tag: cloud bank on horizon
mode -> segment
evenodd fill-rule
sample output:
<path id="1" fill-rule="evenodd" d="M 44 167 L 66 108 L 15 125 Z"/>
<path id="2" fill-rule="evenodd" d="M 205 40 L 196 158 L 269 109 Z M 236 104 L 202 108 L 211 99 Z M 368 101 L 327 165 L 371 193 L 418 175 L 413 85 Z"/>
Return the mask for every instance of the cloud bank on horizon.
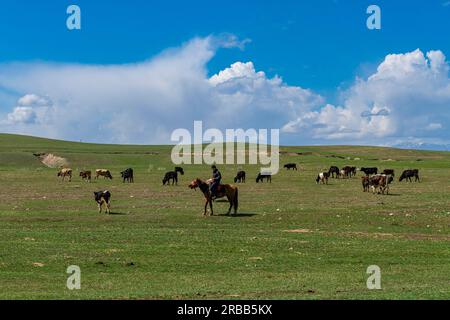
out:
<path id="1" fill-rule="evenodd" d="M 310 89 L 285 84 L 280 76 L 270 78 L 262 71 L 257 71 L 252 62 L 238 62 L 208 78 L 207 64 L 220 48 L 243 47 L 249 40 L 240 41 L 234 36 L 223 37 L 209 36 L 202 38 L 195 38 L 177 48 L 168 49 L 152 59 L 140 63 L 120 65 L 91 65 L 37 62 L 33 63 L 10 63 L 0 65 L 0 90 L 18 96 L 16 104 L 0 115 L 0 131 L 72 140 L 115 143 L 142 143 L 147 144 L 170 143 L 171 132 L 178 128 L 192 129 L 194 120 L 203 120 L 205 128 L 281 128 L 281 144 L 346 144 L 399 145 L 411 143 L 450 144 L 450 112 L 450 90 L 449 67 L 444 53 L 438 50 L 424 53 L 419 49 L 412 52 L 387 55 L 374 74 L 365 79 L 357 78 L 352 85 L 341 93 L 341 102 L 337 105 L 327 102 L 324 97 Z"/>

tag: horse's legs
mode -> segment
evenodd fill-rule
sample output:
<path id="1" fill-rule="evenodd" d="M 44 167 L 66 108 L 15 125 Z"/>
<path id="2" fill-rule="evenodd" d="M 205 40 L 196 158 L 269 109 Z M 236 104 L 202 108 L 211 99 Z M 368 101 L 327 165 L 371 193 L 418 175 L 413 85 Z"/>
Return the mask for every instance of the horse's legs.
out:
<path id="1" fill-rule="evenodd" d="M 209 202 L 211 213 L 210 215 L 212 216 L 213 214 L 213 210 L 212 201 L 213 200 L 209 199 Z"/>
<path id="2" fill-rule="evenodd" d="M 227 194 L 227 198 L 228 200 L 230 205 L 228 210 L 227 215 L 230 215 L 233 204 L 233 199 L 228 195 Z"/>
<path id="3" fill-rule="evenodd" d="M 207 200 L 209 199 L 206 199 L 204 209 L 204 214 L 202 215 L 206 216 L 207 210 L 207 206 L 209 201 Z"/>

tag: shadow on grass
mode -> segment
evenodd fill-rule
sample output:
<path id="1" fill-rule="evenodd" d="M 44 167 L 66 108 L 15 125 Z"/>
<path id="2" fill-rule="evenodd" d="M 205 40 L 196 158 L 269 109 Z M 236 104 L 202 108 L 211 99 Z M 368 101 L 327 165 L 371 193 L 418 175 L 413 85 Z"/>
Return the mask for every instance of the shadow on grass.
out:
<path id="1" fill-rule="evenodd" d="M 224 217 L 241 218 L 248 217 L 252 217 L 258 214 L 254 213 L 241 213 L 237 212 L 239 213 L 235 214 L 232 213 L 228 215 L 226 213 L 224 214 L 219 214 L 216 216 Z"/>
<path id="2" fill-rule="evenodd" d="M 109 215 L 128 215 L 126 213 L 120 212 L 110 212 Z"/>

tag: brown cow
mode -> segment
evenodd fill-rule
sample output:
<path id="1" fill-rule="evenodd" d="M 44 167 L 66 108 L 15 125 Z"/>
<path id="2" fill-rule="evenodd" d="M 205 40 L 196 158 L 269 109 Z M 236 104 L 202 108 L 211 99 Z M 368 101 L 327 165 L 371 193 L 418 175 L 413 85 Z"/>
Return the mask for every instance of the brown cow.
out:
<path id="1" fill-rule="evenodd" d="M 363 188 L 363 192 L 369 192 L 370 184 L 370 180 L 368 176 L 362 176 L 361 179 Z"/>
<path id="2" fill-rule="evenodd" d="M 80 172 L 79 176 L 82 177 L 82 180 L 87 180 L 85 181 L 91 182 L 91 171 L 80 171 Z"/>
<path id="3" fill-rule="evenodd" d="M 57 175 L 58 177 L 62 177 L 62 181 L 64 181 L 66 176 L 70 177 L 69 178 L 69 182 L 71 181 L 72 175 L 72 169 L 68 168 L 64 168 L 60 169 L 60 170 Z"/>
<path id="4" fill-rule="evenodd" d="M 96 176 L 95 179 L 98 179 L 99 176 L 103 176 L 105 178 L 113 179 L 113 178 L 109 170 L 105 169 L 98 169 L 94 172 L 96 172 Z"/>

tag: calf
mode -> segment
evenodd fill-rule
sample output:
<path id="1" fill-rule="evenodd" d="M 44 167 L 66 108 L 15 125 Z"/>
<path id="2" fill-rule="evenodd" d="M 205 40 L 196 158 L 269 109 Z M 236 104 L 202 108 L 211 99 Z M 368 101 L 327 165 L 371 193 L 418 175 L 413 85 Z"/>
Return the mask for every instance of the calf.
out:
<path id="1" fill-rule="evenodd" d="M 62 177 L 62 181 L 66 180 L 65 179 L 65 177 L 69 177 L 69 182 L 71 181 L 72 175 L 72 169 L 68 168 L 62 168 L 57 174 L 58 177 Z"/>
<path id="2" fill-rule="evenodd" d="M 237 183 L 237 182 L 242 183 L 240 182 L 245 183 L 246 172 L 244 171 L 239 171 L 234 179 L 234 182 Z"/>
<path id="3" fill-rule="evenodd" d="M 288 170 L 293 169 L 293 170 L 297 170 L 297 165 L 294 163 L 287 163 L 289 164 L 285 164 L 284 167 L 285 168 Z"/>
<path id="4" fill-rule="evenodd" d="M 110 214 L 110 205 L 111 195 L 109 191 L 105 190 L 106 191 L 102 191 L 94 192 L 94 198 L 98 205 L 98 209 L 100 214 L 102 211 L 102 206 L 105 205 L 106 209 L 106 213 Z"/>
<path id="5" fill-rule="evenodd" d="M 323 172 L 319 173 L 316 179 L 316 183 L 319 184 L 321 181 L 322 183 L 323 184 L 328 184 L 328 179 L 330 176 L 328 172 Z"/>
<path id="6" fill-rule="evenodd" d="M 90 182 L 91 182 L 91 171 L 80 171 L 80 174 L 79 175 L 82 179 L 83 180 Z"/>
<path id="7" fill-rule="evenodd" d="M 263 182 L 264 179 L 266 179 L 266 181 L 271 183 L 271 175 L 269 174 L 264 174 L 258 173 L 258 175 L 256 179 L 256 183 L 260 182 L 259 181 Z"/>
<path id="8" fill-rule="evenodd" d="M 364 167 L 359 170 L 363 172 L 368 176 L 368 175 L 372 175 L 375 174 L 375 176 L 378 172 L 378 169 L 376 167 L 364 168 Z"/>
<path id="9" fill-rule="evenodd" d="M 406 179 L 410 182 L 412 182 L 411 178 L 414 177 L 416 182 L 418 181 L 420 182 L 419 174 L 419 170 L 417 169 L 411 169 L 403 171 L 403 172 L 399 179 L 400 182 L 405 179 Z"/>
<path id="10" fill-rule="evenodd" d="M 334 166 L 331 166 L 328 172 L 330 177 L 334 178 L 336 178 L 334 177 L 339 178 L 340 171 L 338 167 Z"/>
<path id="11" fill-rule="evenodd" d="M 362 176 L 361 179 L 363 188 L 363 192 L 369 192 L 370 184 L 370 180 L 368 176 Z"/>
<path id="12" fill-rule="evenodd" d="M 178 172 L 172 171 L 166 173 L 162 181 L 163 185 L 167 184 L 170 185 L 170 180 L 172 180 L 172 185 L 177 184 L 178 184 L 178 180 L 177 173 Z"/>
<path id="13" fill-rule="evenodd" d="M 134 173 L 132 168 L 129 168 L 121 172 L 121 176 L 123 179 L 123 184 L 126 181 L 130 183 L 134 183 Z"/>
<path id="14" fill-rule="evenodd" d="M 103 176 L 105 178 L 103 179 L 108 178 L 112 180 L 113 178 L 109 170 L 105 169 L 98 169 L 95 171 L 96 175 L 95 179 L 98 179 L 99 176 Z"/>
<path id="15" fill-rule="evenodd" d="M 175 172 L 180 173 L 182 175 L 184 175 L 184 171 L 182 167 L 175 167 Z"/>

